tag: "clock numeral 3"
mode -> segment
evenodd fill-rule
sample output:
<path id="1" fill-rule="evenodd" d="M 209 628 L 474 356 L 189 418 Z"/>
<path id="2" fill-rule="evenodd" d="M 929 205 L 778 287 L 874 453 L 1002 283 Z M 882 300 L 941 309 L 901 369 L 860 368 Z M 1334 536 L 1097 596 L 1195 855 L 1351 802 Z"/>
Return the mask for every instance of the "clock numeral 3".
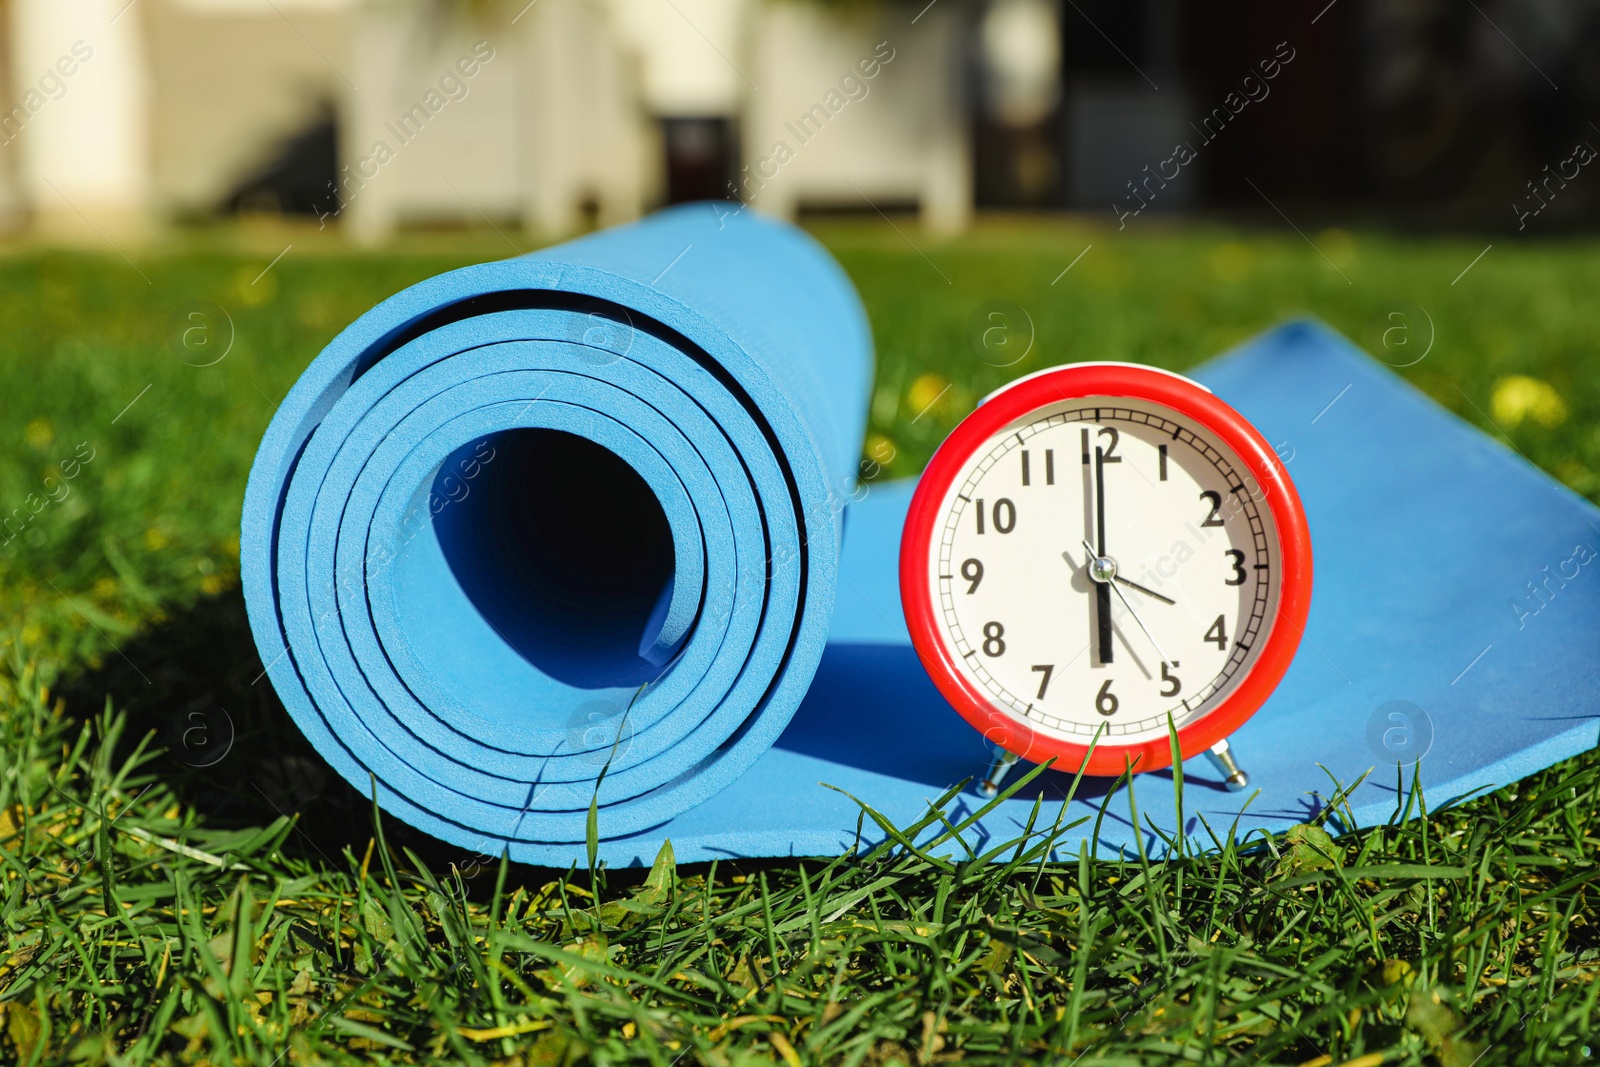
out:
<path id="1" fill-rule="evenodd" d="M 1003 625 L 997 621 L 992 621 L 985 624 L 983 629 L 984 639 L 982 643 L 982 649 L 985 655 L 994 658 L 1004 654 L 1006 646 L 1003 636 L 1005 631 Z"/>
<path id="2" fill-rule="evenodd" d="M 1231 586 L 1239 586 L 1243 584 L 1246 578 L 1246 573 L 1242 565 L 1245 555 L 1242 551 L 1235 549 L 1225 550 L 1225 556 L 1231 560 L 1234 577 L 1225 580 L 1225 584 Z"/>

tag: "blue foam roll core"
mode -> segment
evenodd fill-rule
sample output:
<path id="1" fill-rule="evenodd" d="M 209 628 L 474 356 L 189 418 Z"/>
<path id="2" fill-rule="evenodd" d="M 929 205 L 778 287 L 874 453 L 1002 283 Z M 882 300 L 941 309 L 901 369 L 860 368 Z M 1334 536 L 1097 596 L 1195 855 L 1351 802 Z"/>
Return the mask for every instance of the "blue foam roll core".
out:
<path id="1" fill-rule="evenodd" d="M 523 858 L 571 851 L 586 838 L 591 801 L 604 837 L 644 833 L 712 796 L 743 774 L 780 735 L 807 690 L 822 655 L 835 597 L 844 500 L 852 491 L 872 374 L 868 324 L 848 280 L 821 248 L 794 228 L 696 205 L 519 259 L 455 270 L 391 297 L 342 332 L 307 369 L 269 425 L 250 477 L 242 522 L 241 569 L 253 633 L 273 684 L 299 726 L 340 773 L 396 816 L 460 846 Z"/>

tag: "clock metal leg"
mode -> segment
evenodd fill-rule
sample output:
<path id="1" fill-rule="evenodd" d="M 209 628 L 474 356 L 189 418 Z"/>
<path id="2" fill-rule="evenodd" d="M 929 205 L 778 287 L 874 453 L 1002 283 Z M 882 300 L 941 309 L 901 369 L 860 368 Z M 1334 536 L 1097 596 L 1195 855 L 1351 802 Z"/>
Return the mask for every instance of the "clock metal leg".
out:
<path id="1" fill-rule="evenodd" d="M 1249 784 L 1249 775 L 1239 767 L 1234 758 L 1228 741 L 1223 739 L 1211 747 L 1206 754 L 1211 763 L 1223 777 L 1229 790 L 1237 792 L 1247 788 Z"/>
<path id="2" fill-rule="evenodd" d="M 997 794 L 1001 783 L 1019 757 L 1000 746 L 997 746 L 984 774 L 978 785 L 978 792 L 985 797 L 992 797 Z"/>

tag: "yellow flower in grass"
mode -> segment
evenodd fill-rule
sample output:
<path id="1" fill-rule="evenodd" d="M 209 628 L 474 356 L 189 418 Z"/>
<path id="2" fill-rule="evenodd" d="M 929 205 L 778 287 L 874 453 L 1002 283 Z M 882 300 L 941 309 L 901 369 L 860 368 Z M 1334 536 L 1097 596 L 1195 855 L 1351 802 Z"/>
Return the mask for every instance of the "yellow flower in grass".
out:
<path id="1" fill-rule="evenodd" d="M 53 425 L 48 418 L 39 417 L 34 419 L 27 424 L 24 433 L 26 443 L 36 449 L 44 449 L 51 444 L 55 436 Z"/>
<path id="2" fill-rule="evenodd" d="M 913 414 L 914 419 L 919 418 L 937 403 L 946 398 L 951 386 L 950 381 L 937 374 L 930 373 L 919 376 L 912 384 L 907 395 L 907 407 Z"/>
<path id="3" fill-rule="evenodd" d="M 1561 395 L 1548 383 L 1526 375 L 1513 375 L 1497 380 L 1491 395 L 1491 411 L 1496 422 L 1507 427 L 1514 427 L 1528 418 L 1546 428 L 1554 428 L 1564 423 L 1568 416 L 1568 408 Z"/>
<path id="4" fill-rule="evenodd" d="M 897 447 L 891 438 L 878 433 L 869 433 L 864 446 L 865 458 L 880 465 L 886 465 L 892 463 L 898 454 Z"/>

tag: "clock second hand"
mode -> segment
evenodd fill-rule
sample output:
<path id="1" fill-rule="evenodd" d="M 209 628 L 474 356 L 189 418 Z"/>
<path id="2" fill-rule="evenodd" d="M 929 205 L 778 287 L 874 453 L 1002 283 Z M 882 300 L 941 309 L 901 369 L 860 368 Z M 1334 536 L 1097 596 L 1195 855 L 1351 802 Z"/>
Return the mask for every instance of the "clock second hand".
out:
<path id="1" fill-rule="evenodd" d="M 1113 582 L 1114 570 L 1110 576 L 1102 577 L 1096 574 L 1094 563 L 1107 558 L 1102 556 L 1097 557 L 1090 543 L 1085 539 L 1081 543 L 1092 558 L 1087 570 L 1091 579 L 1095 581 L 1100 588 L 1106 588 L 1115 593 L 1122 602 L 1138 627 L 1145 635 L 1160 656 L 1163 664 L 1172 662 L 1139 616 L 1129 600 Z"/>

